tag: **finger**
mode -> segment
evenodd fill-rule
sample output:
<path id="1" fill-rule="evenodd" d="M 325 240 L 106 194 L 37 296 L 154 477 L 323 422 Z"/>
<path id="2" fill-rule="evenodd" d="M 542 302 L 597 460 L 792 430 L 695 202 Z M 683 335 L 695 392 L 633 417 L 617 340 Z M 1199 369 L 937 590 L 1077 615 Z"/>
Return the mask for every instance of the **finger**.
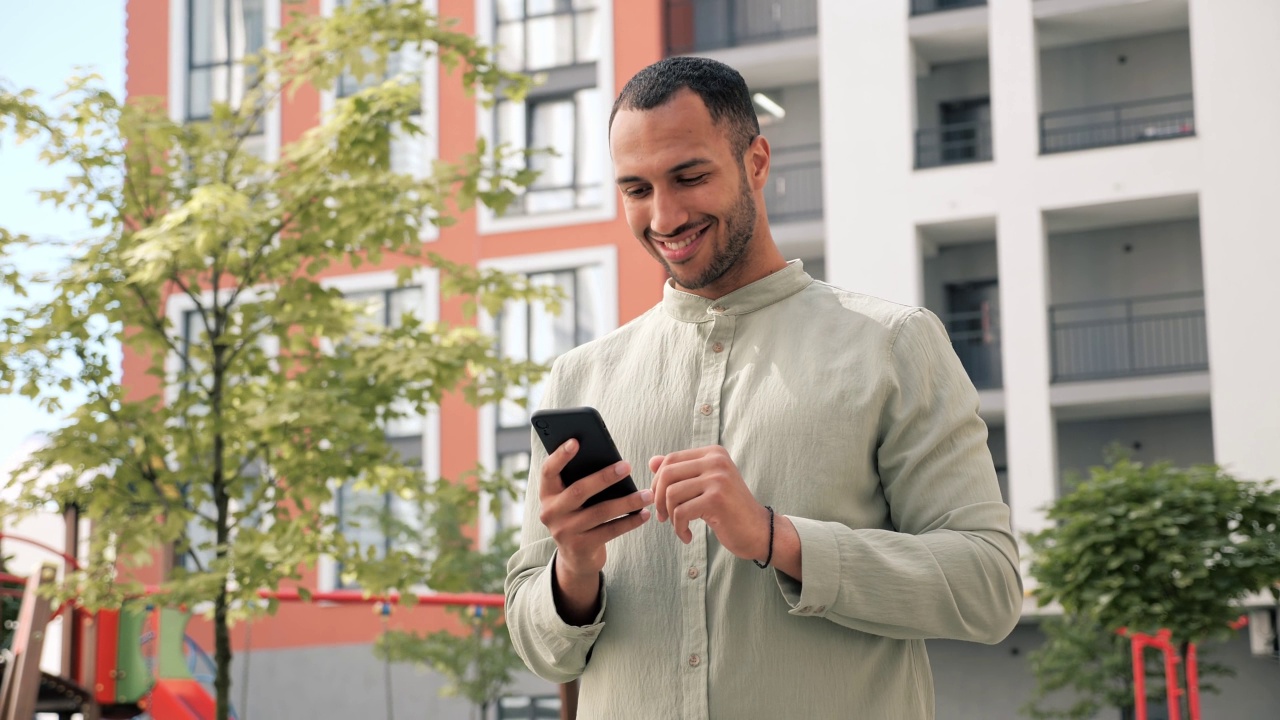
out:
<path id="1" fill-rule="evenodd" d="M 648 465 L 651 473 L 657 473 L 665 457 L 662 455 L 658 455 L 650 458 Z"/>
<path id="2" fill-rule="evenodd" d="M 667 457 L 655 478 L 655 508 L 661 521 L 665 521 L 670 518 L 670 511 L 674 506 L 670 498 L 671 488 L 676 484 L 698 476 L 703 473 L 703 464 L 700 458 L 689 459 L 682 462 L 673 461 L 674 454 Z"/>
<path id="3" fill-rule="evenodd" d="M 612 540 L 643 525 L 651 516 L 651 511 L 645 508 L 638 513 L 617 518 L 594 528 L 583 536 L 586 542 L 602 545 Z"/>
<path id="4" fill-rule="evenodd" d="M 699 498 L 705 498 L 708 489 L 707 483 L 695 478 L 686 481 L 674 484 L 669 489 L 667 495 L 668 512 L 672 522 L 672 526 L 677 536 L 687 543 L 691 540 L 692 536 L 688 526 L 691 521 L 700 515 L 691 515 L 690 503 Z M 697 507 L 701 508 L 708 504 L 700 501 Z"/>
<path id="5" fill-rule="evenodd" d="M 581 531 L 585 533 L 597 527 L 605 525 L 616 518 L 642 510 L 653 501 L 653 494 L 651 490 L 647 489 L 623 497 L 607 501 L 583 510 L 581 520 L 582 524 Z"/>
<path id="6" fill-rule="evenodd" d="M 576 455 L 579 446 L 577 440 L 571 438 L 550 454 L 542 464 L 540 474 L 540 496 L 545 504 L 548 498 L 564 491 L 564 486 L 560 477 L 561 473 L 570 460 Z"/>
<path id="7" fill-rule="evenodd" d="M 615 463 L 572 483 L 551 502 L 562 505 L 565 513 L 579 509 L 593 496 L 617 482 L 622 478 L 628 475 L 630 471 L 630 464 L 624 461 Z"/>
<path id="8" fill-rule="evenodd" d="M 706 496 L 701 494 L 672 508 L 672 526 L 678 538 L 685 544 L 692 542 L 693 535 L 688 526 L 692 521 L 698 519 L 704 519 L 704 515 L 712 510 Z"/>

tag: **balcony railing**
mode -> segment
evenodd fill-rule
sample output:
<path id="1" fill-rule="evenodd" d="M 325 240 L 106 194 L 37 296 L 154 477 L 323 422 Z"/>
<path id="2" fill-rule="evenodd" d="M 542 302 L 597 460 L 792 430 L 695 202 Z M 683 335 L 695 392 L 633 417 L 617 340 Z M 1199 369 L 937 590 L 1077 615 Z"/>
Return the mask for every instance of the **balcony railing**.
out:
<path id="1" fill-rule="evenodd" d="M 931 129 L 924 129 L 916 131 L 916 168 L 926 168 L 965 163 L 987 161 L 992 160 L 992 140 L 991 125 L 989 121 L 979 121 L 953 124 Z"/>
<path id="2" fill-rule="evenodd" d="M 1045 113 L 1040 117 L 1041 153 L 1046 154 L 1191 136 L 1195 134 L 1195 122 L 1193 96 L 1189 94 L 1177 96 Z"/>
<path id="3" fill-rule="evenodd" d="M 667 55 L 677 55 L 721 49 L 815 34 L 817 30 L 817 0 L 665 0 L 666 39 Z"/>
<path id="4" fill-rule="evenodd" d="M 988 5 L 987 0 L 911 0 L 911 16 L 920 15 L 949 10 Z"/>
<path id="5" fill-rule="evenodd" d="M 559 695 L 525 695 L 521 696 L 506 696 L 499 699 L 497 703 L 497 720 L 557 720 L 562 717 L 561 712 L 561 701 Z"/>
<path id="6" fill-rule="evenodd" d="M 1064 304 L 1051 307 L 1049 319 L 1052 337 L 1053 382 L 1087 380 L 1207 370 L 1208 366 L 1207 342 L 1203 294 L 1195 292 L 1125 299 Z"/>
<path id="7" fill-rule="evenodd" d="M 769 181 L 764 190 L 765 201 L 770 222 L 780 222 L 819 219 L 823 216 L 821 145 L 814 145 L 780 148 L 773 151 Z"/>
<path id="8" fill-rule="evenodd" d="M 978 389 L 989 389 L 1002 387 L 1002 366 L 999 321 L 999 314 L 993 307 L 984 310 L 950 313 L 942 318 L 956 353 L 974 385 Z"/>

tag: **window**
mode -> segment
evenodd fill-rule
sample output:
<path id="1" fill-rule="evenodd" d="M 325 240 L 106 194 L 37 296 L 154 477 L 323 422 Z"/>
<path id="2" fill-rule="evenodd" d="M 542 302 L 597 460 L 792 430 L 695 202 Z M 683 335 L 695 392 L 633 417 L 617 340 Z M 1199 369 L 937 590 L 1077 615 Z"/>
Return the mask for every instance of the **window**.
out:
<path id="1" fill-rule="evenodd" d="M 559 287 L 563 296 L 558 315 L 552 313 L 541 303 L 509 302 L 496 320 L 500 352 L 506 357 L 518 360 L 529 360 L 548 365 L 559 355 L 576 346 L 603 336 L 608 330 L 603 316 L 606 302 L 604 295 L 605 271 L 603 265 L 588 265 L 576 268 L 528 273 L 529 280 L 535 285 Z M 516 480 L 519 497 L 523 497 L 530 459 L 529 414 L 540 404 L 543 386 L 539 383 L 515 390 L 513 394 L 528 400 L 527 408 L 512 402 L 503 402 L 497 410 L 495 446 L 498 469 Z M 519 526 L 523 517 L 522 501 L 518 500 L 503 510 L 497 524 L 499 530 Z"/>
<path id="2" fill-rule="evenodd" d="M 377 557 L 385 557 L 394 534 L 386 532 L 391 523 L 419 527 L 418 506 L 391 493 L 355 487 L 349 482 L 339 488 L 336 499 L 336 510 L 339 530 L 351 541 L 363 548 L 373 547 Z M 373 328 L 402 326 L 410 314 L 419 321 L 423 320 L 423 288 L 414 286 L 388 290 L 349 292 L 345 297 L 351 301 L 367 303 L 370 313 L 366 320 Z M 421 416 L 405 416 L 388 423 L 386 429 L 387 439 L 393 451 L 406 466 L 420 470 L 424 469 L 423 437 L 426 424 Z M 335 587 L 354 587 L 341 579 L 341 567 L 337 567 Z"/>
<path id="3" fill-rule="evenodd" d="M 266 20 L 265 0 L 187 0 L 187 75 L 185 120 L 205 120 L 211 118 L 214 103 L 228 103 L 234 106 L 241 102 L 254 74 L 254 68 L 244 66 L 243 58 L 262 49 L 264 45 Z"/>
<path id="4" fill-rule="evenodd" d="M 514 216 L 599 207 L 604 200 L 605 109 L 598 81 L 598 68 L 603 46 L 601 15 L 596 0 L 494 0 L 499 64 L 506 70 L 536 74 L 542 82 L 530 90 L 524 102 L 500 101 L 494 111 L 494 135 L 498 144 L 504 144 L 517 153 L 511 160 L 508 170 L 530 169 L 539 173 L 532 186 L 506 211 Z M 527 158 L 518 151 L 550 148 L 554 154 L 539 153 Z"/>

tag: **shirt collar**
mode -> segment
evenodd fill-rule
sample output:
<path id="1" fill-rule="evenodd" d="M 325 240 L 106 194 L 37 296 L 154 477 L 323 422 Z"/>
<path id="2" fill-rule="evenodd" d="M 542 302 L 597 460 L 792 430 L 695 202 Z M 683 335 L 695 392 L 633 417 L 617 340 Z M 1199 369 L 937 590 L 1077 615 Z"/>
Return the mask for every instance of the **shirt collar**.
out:
<path id="1" fill-rule="evenodd" d="M 711 320 L 717 315 L 741 315 L 753 312 L 773 304 L 801 291 L 811 283 L 812 279 L 804 270 L 801 260 L 791 260 L 785 268 L 716 299 L 708 299 L 676 288 L 670 279 L 665 283 L 662 304 L 664 311 L 676 320 L 697 323 Z"/>

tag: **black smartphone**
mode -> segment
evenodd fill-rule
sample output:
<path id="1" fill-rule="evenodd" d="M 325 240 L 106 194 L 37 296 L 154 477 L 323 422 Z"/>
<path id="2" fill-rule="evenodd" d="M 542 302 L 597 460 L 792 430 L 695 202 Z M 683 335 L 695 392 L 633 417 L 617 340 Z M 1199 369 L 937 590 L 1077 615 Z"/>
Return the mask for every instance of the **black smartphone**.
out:
<path id="1" fill-rule="evenodd" d="M 561 473 L 561 479 L 566 487 L 587 476 L 622 460 L 602 417 L 596 409 L 591 407 L 540 410 L 532 414 L 531 423 L 548 453 L 552 453 L 570 439 L 576 439 L 579 444 L 578 452 L 568 463 Z M 627 475 L 587 500 L 582 507 L 589 507 L 604 501 L 624 497 L 638 491 L 631 476 Z"/>

